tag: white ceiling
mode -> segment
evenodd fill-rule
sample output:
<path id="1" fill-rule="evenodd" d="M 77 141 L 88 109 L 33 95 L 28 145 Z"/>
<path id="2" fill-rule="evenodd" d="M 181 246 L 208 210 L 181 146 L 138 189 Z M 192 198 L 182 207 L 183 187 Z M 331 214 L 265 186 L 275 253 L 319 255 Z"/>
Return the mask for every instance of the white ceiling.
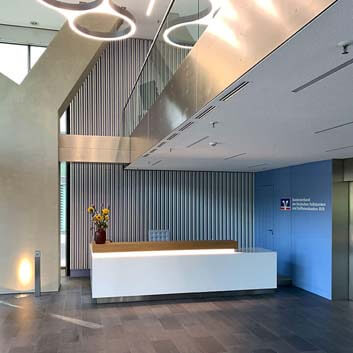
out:
<path id="1" fill-rule="evenodd" d="M 351 0 L 340 0 L 302 31 L 249 72 L 237 84 L 247 79 L 251 83 L 226 102 L 221 102 L 217 99 L 212 104 L 218 106 L 203 119 L 197 121 L 189 128 L 148 157 L 139 159 L 132 168 L 155 169 L 189 170 L 252 171 L 259 171 L 327 159 L 353 157 L 353 147 L 335 151 L 325 152 L 329 150 L 353 145 L 353 124 L 318 134 L 314 132 L 342 124 L 353 122 L 353 64 L 296 94 L 292 90 L 345 62 L 353 58 L 353 45 L 348 55 L 342 55 L 337 45 L 340 41 L 353 39 L 353 22 L 352 15 L 353 5 Z M 210 137 L 190 148 L 185 147 L 206 136 Z M 237 158 L 224 160 L 226 157 L 247 153 Z M 218 121 L 214 129 L 210 126 L 210 121 Z M 215 147 L 208 146 L 211 141 L 220 143 Z"/>
<path id="2" fill-rule="evenodd" d="M 57 12 L 46 7 L 41 4 L 36 0 L 1 0 L 0 7 L 0 24 L 5 24 L 29 27 L 37 27 L 57 30 L 61 28 L 65 21 L 65 18 Z M 151 16 L 146 16 L 146 11 L 150 0 L 116 0 L 117 5 L 124 6 L 135 16 L 137 24 L 137 31 L 134 37 L 143 38 L 153 38 L 158 28 L 160 22 L 163 18 L 169 4 L 169 0 L 155 0 L 155 4 Z M 38 22 L 38 26 L 34 26 L 30 23 L 34 21 Z"/>

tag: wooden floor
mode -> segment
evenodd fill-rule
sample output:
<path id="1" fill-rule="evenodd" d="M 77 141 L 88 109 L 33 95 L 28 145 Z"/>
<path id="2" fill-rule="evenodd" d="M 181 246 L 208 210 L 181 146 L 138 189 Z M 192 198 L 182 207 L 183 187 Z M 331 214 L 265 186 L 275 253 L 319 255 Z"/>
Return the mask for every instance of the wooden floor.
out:
<path id="1" fill-rule="evenodd" d="M 244 352 L 269 353 L 321 352 L 344 353 L 353 352 L 353 304 L 349 302 L 331 302 L 294 288 L 282 288 L 275 294 L 252 297 L 243 297 L 230 300 L 202 300 L 131 304 L 121 304 L 97 305 L 91 304 L 89 281 L 81 279 L 64 280 L 61 292 L 36 298 L 31 295 L 23 298 L 17 298 L 13 296 L 0 296 L 0 353 L 92 353 L 197 353 Z"/>

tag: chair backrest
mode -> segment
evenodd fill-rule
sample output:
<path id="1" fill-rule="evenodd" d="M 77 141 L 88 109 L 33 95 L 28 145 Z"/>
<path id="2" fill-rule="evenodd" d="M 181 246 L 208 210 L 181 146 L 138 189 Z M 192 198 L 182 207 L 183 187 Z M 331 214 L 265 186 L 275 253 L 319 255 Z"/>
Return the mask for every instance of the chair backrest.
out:
<path id="1" fill-rule="evenodd" d="M 170 241 L 170 231 L 168 230 L 149 230 L 149 241 Z"/>

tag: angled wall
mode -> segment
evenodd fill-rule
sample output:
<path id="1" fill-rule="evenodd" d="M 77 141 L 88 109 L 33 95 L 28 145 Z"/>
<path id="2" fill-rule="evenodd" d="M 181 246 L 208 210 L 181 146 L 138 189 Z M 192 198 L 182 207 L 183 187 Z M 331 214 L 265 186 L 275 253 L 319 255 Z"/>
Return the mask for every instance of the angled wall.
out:
<path id="1" fill-rule="evenodd" d="M 104 47 L 101 42 L 86 40 L 74 34 L 66 24 L 53 40 L 46 51 L 20 86 L 12 86 L 7 95 L 0 94 L 0 232 L 1 236 L 0 257 L 0 293 L 32 291 L 34 286 L 33 275 L 33 259 L 35 250 L 40 250 L 42 258 L 42 291 L 54 291 L 59 289 L 59 234 L 58 217 L 59 213 L 58 146 L 58 118 L 66 107 L 87 73 L 92 67 Z M 0 76 L 0 87 L 10 84 Z M 108 21 L 105 25 L 110 29 L 116 24 Z"/>

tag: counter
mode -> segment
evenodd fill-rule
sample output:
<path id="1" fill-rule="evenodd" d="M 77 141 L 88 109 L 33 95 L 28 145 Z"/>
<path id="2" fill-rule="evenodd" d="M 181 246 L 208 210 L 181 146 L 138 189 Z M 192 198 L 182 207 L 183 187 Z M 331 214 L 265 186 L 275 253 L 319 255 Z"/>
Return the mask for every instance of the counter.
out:
<path id="1" fill-rule="evenodd" d="M 237 249 L 237 243 L 230 241 L 221 241 L 193 242 L 170 242 L 114 243 L 101 245 L 91 244 L 91 275 L 92 297 L 96 299 L 108 299 L 112 301 L 133 300 L 154 296 L 184 294 L 218 293 L 240 291 L 276 289 L 277 285 L 277 257 L 275 252 L 262 249 Z"/>

